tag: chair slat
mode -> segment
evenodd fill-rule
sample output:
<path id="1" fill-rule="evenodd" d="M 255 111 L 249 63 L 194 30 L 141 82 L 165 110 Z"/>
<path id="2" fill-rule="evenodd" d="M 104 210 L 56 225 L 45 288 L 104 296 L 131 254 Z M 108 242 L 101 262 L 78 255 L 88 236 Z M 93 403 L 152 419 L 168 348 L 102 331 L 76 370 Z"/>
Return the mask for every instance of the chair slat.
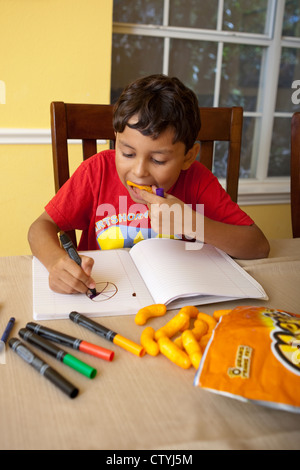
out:
<path id="1" fill-rule="evenodd" d="M 292 225 L 293 237 L 296 238 L 300 237 L 300 114 L 299 112 L 292 115 L 291 130 L 291 167 L 290 171 L 291 177 L 291 213 Z"/>

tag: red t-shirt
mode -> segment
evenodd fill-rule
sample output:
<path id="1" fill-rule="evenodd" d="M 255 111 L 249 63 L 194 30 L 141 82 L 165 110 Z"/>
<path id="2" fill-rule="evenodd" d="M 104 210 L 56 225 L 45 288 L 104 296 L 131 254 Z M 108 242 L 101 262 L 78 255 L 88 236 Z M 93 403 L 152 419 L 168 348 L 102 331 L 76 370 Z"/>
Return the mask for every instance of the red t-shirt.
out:
<path id="1" fill-rule="evenodd" d="M 114 150 L 107 150 L 97 154 L 83 162 L 69 179 L 46 206 L 45 209 L 60 229 L 65 231 L 73 229 L 83 230 L 78 249 L 83 250 L 110 249 L 115 248 L 130 247 L 139 241 L 148 238 L 158 236 L 151 228 L 151 222 L 148 216 L 147 205 L 135 203 L 130 197 L 128 192 L 121 182 L 116 171 Z M 236 225 L 250 225 L 255 222 L 234 203 L 213 174 L 197 161 L 192 164 L 190 168 L 181 172 L 177 181 L 169 192 L 180 200 L 196 209 L 197 205 L 204 205 L 204 215 L 211 219 L 225 223 Z"/>

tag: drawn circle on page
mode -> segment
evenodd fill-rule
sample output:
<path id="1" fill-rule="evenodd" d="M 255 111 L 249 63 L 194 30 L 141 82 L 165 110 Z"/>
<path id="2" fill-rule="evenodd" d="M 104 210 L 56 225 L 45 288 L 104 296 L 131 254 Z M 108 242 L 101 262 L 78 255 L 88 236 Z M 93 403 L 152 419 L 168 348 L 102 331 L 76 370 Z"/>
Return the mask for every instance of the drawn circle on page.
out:
<path id="1" fill-rule="evenodd" d="M 108 300 L 114 296 L 118 291 L 118 290 L 117 286 L 113 283 L 107 281 L 103 282 L 96 283 L 96 289 L 97 295 L 93 295 L 89 290 L 86 294 L 88 298 L 95 302 L 102 302 Z"/>

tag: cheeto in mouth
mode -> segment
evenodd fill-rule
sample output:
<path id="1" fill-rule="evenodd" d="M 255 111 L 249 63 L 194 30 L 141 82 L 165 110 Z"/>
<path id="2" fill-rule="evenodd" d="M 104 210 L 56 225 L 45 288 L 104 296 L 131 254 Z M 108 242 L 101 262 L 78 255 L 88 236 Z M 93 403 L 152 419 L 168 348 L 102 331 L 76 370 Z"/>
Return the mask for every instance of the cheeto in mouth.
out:
<path id="1" fill-rule="evenodd" d="M 127 181 L 127 185 L 133 187 L 135 187 L 139 189 L 147 191 L 151 193 L 152 193 L 152 189 L 151 186 L 148 186 L 138 185 L 128 180 Z"/>

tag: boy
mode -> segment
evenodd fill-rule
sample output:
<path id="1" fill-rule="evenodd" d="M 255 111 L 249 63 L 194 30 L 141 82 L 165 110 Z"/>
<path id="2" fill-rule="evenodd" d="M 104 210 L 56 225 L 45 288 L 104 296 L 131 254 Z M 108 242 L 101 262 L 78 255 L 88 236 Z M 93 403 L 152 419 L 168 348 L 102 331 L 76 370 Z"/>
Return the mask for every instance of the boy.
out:
<path id="1" fill-rule="evenodd" d="M 198 241 L 212 244 L 236 258 L 260 258 L 268 256 L 269 244 L 262 232 L 247 215 L 233 202 L 212 173 L 196 160 L 200 145 L 195 142 L 200 126 L 199 106 L 195 94 L 177 79 L 161 75 L 153 75 L 135 81 L 124 90 L 115 107 L 113 122 L 116 135 L 116 150 L 105 150 L 83 162 L 72 176 L 48 204 L 43 214 L 30 226 L 28 239 L 33 253 L 49 270 L 49 286 L 55 291 L 63 293 L 85 292 L 96 286 L 91 276 L 93 263 L 91 258 L 83 256 L 80 268 L 59 245 L 57 232 L 61 230 L 79 229 L 83 230 L 78 250 L 89 250 L 128 247 L 146 238 L 156 236 L 161 233 L 161 226 L 170 226 L 168 236 L 194 238 Z M 172 215 L 175 206 L 193 217 L 177 217 Z M 156 195 L 156 187 L 163 188 L 164 198 Z M 133 185 L 149 186 L 152 192 L 137 188 Z M 197 211 L 197 206 L 204 206 L 204 218 Z"/>

